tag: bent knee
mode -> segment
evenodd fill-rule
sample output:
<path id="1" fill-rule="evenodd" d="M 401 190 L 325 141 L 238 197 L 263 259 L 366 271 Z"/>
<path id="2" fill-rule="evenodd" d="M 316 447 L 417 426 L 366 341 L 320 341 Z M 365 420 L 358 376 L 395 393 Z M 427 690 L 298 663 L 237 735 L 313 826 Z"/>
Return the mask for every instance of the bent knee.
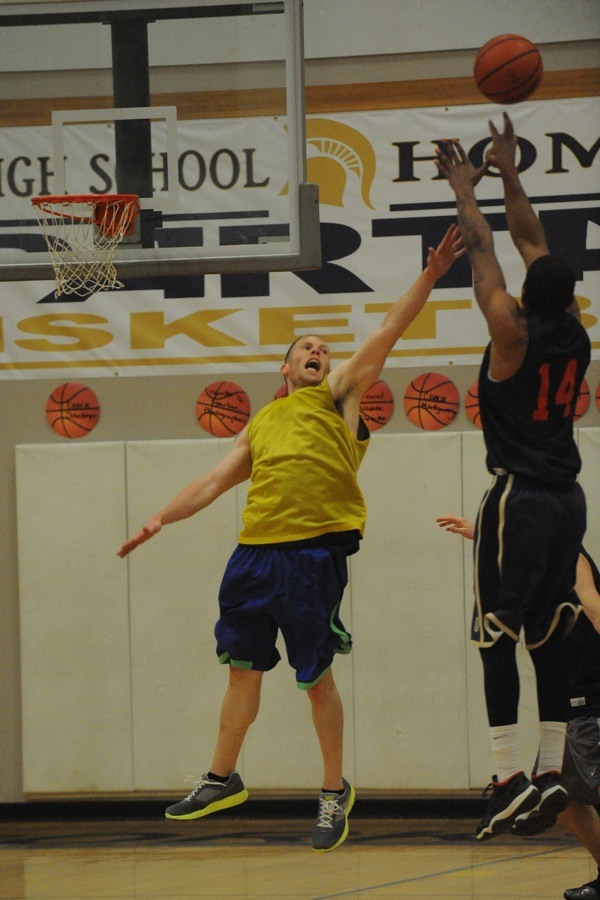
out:
<path id="1" fill-rule="evenodd" d="M 316 683 L 307 690 L 307 693 L 311 700 L 315 702 L 328 698 L 337 691 L 337 689 L 330 669 L 327 669 Z"/>

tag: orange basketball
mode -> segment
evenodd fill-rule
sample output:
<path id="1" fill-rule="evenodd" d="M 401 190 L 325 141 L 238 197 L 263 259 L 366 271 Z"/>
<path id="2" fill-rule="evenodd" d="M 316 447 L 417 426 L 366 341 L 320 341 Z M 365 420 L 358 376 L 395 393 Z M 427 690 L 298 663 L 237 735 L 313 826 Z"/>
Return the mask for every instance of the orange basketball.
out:
<path id="1" fill-rule="evenodd" d="M 201 392 L 196 401 L 196 417 L 202 428 L 212 435 L 219 437 L 228 437 L 239 433 L 247 423 L 250 413 L 250 403 L 246 392 L 238 385 L 229 381 L 219 381 L 210 384 Z"/>
<path id="2" fill-rule="evenodd" d="M 404 409 L 407 416 L 412 423 L 423 430 L 437 430 L 445 427 L 453 421 L 459 408 L 459 396 L 457 388 L 452 381 L 442 374 L 434 372 L 426 372 L 414 378 L 404 393 Z"/>
<path id="3" fill-rule="evenodd" d="M 516 103 L 526 99 L 534 92 L 541 82 L 543 71 L 542 59 L 538 48 L 530 40 L 515 34 L 503 34 L 493 38 L 483 45 L 477 54 L 474 63 L 474 77 L 478 88 L 485 97 L 493 102 L 504 104 Z"/>
<path id="4" fill-rule="evenodd" d="M 94 429 L 99 419 L 100 411 L 98 398 L 92 390 L 83 384 L 72 382 L 67 382 L 54 389 L 47 401 L 46 408 L 46 418 L 48 423 L 58 435 L 72 439 L 84 437 Z"/>
<path id="5" fill-rule="evenodd" d="M 360 401 L 360 414 L 365 424 L 370 432 L 377 430 L 387 424 L 392 416 L 394 411 L 394 399 L 391 391 L 388 385 L 382 380 L 378 380 L 365 391 Z"/>
<path id="6" fill-rule="evenodd" d="M 590 390 L 587 381 L 583 378 L 577 399 L 575 407 L 574 420 L 577 420 L 583 416 L 588 410 L 590 402 Z"/>
<path id="7" fill-rule="evenodd" d="M 468 389 L 465 398 L 464 409 L 469 420 L 477 427 L 481 429 L 482 427 L 478 393 L 478 380 L 475 380 Z"/>
<path id="8" fill-rule="evenodd" d="M 274 399 L 278 399 L 287 396 L 288 394 L 287 384 L 284 382 L 277 390 L 274 395 Z"/>

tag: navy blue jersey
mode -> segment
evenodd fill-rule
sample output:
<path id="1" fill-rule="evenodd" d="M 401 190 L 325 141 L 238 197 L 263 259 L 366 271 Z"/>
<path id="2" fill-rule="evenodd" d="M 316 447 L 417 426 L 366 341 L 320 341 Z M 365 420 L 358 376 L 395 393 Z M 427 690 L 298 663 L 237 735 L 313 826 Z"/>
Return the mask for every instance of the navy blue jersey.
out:
<path id="1" fill-rule="evenodd" d="M 569 674 L 570 719 L 587 716 L 600 717 L 600 634 L 596 631 L 585 613 L 581 612 L 573 628 L 565 638 L 564 645 Z M 600 572 L 591 557 L 582 546 L 581 551 L 586 557 L 591 566 L 596 588 L 600 593 Z"/>
<path id="2" fill-rule="evenodd" d="M 494 381 L 489 378 L 490 344 L 486 349 L 479 373 L 479 404 L 487 453 L 486 464 L 491 473 L 501 470 L 558 486 L 573 484 L 581 467 L 581 460 L 573 437 L 573 425 L 575 406 L 584 374 L 590 360 L 590 341 L 581 323 L 570 313 L 566 312 L 554 319 L 540 319 L 535 316 L 528 317 L 528 345 L 522 365 L 512 377 L 502 381 Z"/>

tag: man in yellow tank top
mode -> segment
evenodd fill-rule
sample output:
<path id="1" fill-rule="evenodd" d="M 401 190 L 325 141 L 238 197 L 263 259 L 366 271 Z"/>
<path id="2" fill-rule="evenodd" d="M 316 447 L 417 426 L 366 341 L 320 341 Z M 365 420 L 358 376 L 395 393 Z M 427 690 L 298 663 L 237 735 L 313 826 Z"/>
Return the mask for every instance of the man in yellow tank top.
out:
<path id="1" fill-rule="evenodd" d="M 437 248 L 429 248 L 426 267 L 408 291 L 390 307 L 383 320 L 350 358 L 331 369 L 329 346 L 316 335 L 300 336 L 291 346 L 280 369 L 287 387 L 287 396 L 265 406 L 238 435 L 229 453 L 213 470 L 186 487 L 117 551 L 121 558 L 159 532 L 163 526 L 187 518 L 205 508 L 226 491 L 247 479 L 251 480 L 239 543 L 228 563 L 219 592 L 220 616 L 215 628 L 219 661 L 229 665 L 229 684 L 223 701 L 217 743 L 209 771 L 186 798 L 166 809 L 168 819 L 194 819 L 243 803 L 249 796 L 235 767 L 248 728 L 258 713 L 262 675 L 276 665 L 280 657 L 275 645 L 278 632 L 282 632 L 290 665 L 295 669 L 297 686 L 307 692 L 323 760 L 323 788 L 319 798 L 318 819 L 310 841 L 314 850 L 325 852 L 341 845 L 348 833 L 348 817 L 354 801 L 354 789 L 342 775 L 343 709 L 331 670 L 334 653 L 349 653 L 352 644 L 338 613 L 347 579 L 347 556 L 357 551 L 365 525 L 366 508 L 356 475 L 368 444 L 369 434 L 359 415 L 361 395 L 377 380 L 392 348 L 425 304 L 436 282 L 464 251 L 457 226 L 450 227 Z"/>

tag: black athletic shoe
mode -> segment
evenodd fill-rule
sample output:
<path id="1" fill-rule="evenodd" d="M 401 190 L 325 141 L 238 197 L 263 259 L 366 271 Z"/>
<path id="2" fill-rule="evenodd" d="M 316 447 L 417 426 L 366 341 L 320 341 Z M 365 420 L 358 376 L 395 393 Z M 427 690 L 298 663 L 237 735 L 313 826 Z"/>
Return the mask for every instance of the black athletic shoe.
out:
<path id="1" fill-rule="evenodd" d="M 587 883 L 578 888 L 567 889 L 562 896 L 567 900 L 600 900 L 600 869 L 599 871 L 599 876 L 593 881 Z"/>
<path id="2" fill-rule="evenodd" d="M 167 808 L 164 815 L 168 818 L 185 820 L 199 818 L 209 814 L 241 804 L 248 798 L 248 794 L 238 773 L 233 771 L 226 783 L 209 780 L 205 774 L 195 788 L 185 799 Z"/>
<path id="3" fill-rule="evenodd" d="M 517 817 L 511 828 L 511 833 L 521 836 L 531 836 L 539 834 L 552 827 L 556 822 L 558 813 L 563 811 L 569 803 L 569 797 L 567 792 L 560 780 L 560 774 L 556 772 L 548 772 L 539 776 L 533 775 L 532 782 L 540 792 L 541 798 L 535 807 Z"/>
<path id="4" fill-rule="evenodd" d="M 354 788 L 343 778 L 344 792 L 340 795 L 335 793 L 321 792 L 319 799 L 319 809 L 317 822 L 312 834 L 311 842 L 313 850 L 320 852 L 324 852 L 332 850 L 339 846 L 346 838 L 349 830 L 348 817 L 353 806 L 355 798 Z"/>
<path id="5" fill-rule="evenodd" d="M 483 818 L 476 828 L 476 840 L 486 840 L 509 829 L 517 817 L 533 807 L 539 802 L 540 794 L 538 790 L 526 777 L 523 772 L 519 772 L 503 783 L 498 783 L 493 775 L 491 784 L 485 789 L 483 796 L 489 796 L 490 788 L 492 791 Z"/>

